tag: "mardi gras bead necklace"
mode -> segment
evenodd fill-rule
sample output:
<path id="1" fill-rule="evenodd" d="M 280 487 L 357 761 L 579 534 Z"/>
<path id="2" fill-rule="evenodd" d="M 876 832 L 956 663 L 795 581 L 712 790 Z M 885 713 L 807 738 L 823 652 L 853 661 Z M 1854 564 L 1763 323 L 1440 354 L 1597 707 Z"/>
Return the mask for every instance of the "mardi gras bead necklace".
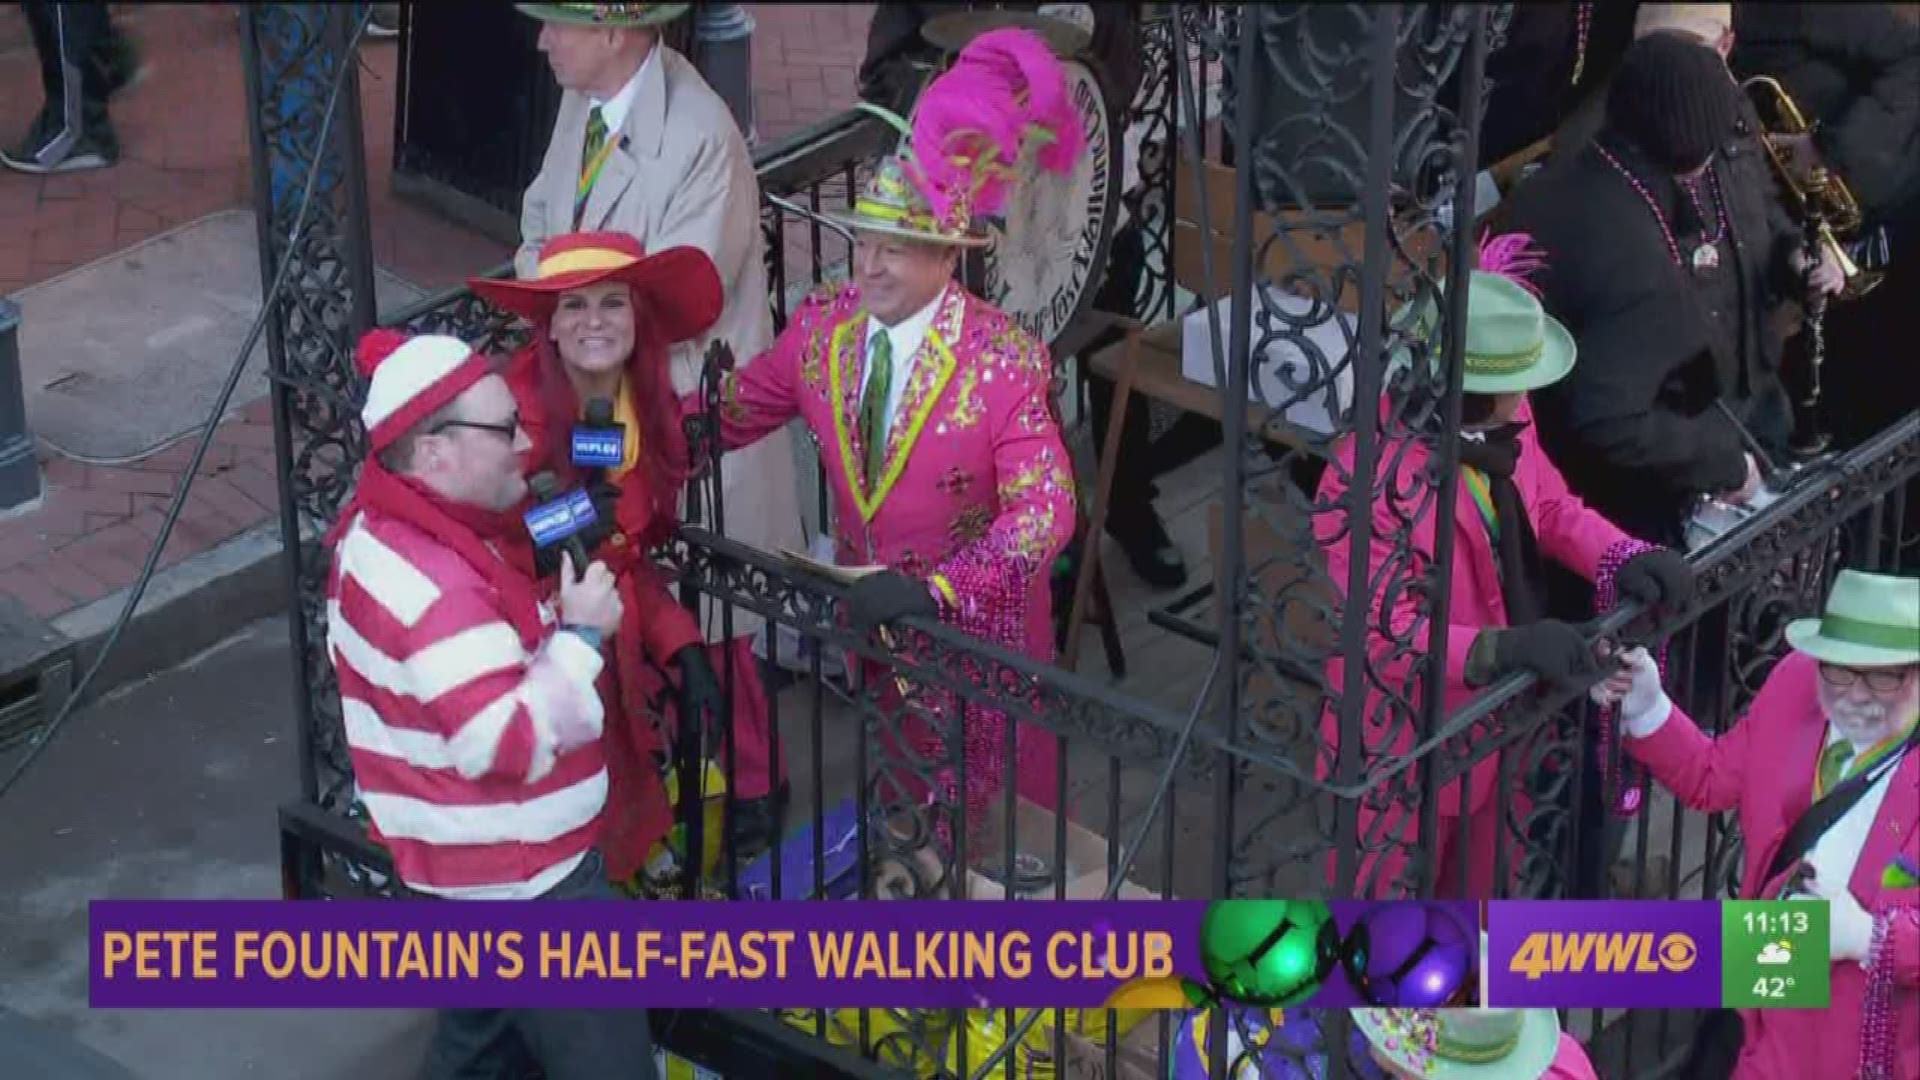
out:
<path id="1" fill-rule="evenodd" d="M 1576 54 L 1570 85 L 1578 85 L 1584 70 L 1593 3 L 1576 3 L 1577 21 Z"/>
<path id="2" fill-rule="evenodd" d="M 1714 207 L 1714 230 L 1711 237 L 1704 235 L 1708 216 L 1701 204 L 1699 194 L 1699 180 L 1681 180 L 1680 185 L 1686 192 L 1698 218 L 1702 223 L 1703 234 L 1701 244 L 1693 250 L 1692 261 L 1695 269 L 1714 269 L 1719 261 L 1717 246 L 1726 236 L 1728 231 L 1728 217 L 1724 200 L 1717 178 L 1717 171 L 1709 165 L 1705 175 Z"/>
<path id="3" fill-rule="evenodd" d="M 1687 264 L 1682 258 L 1680 246 L 1664 213 L 1646 185 L 1602 145 L 1595 144 L 1595 149 L 1610 166 L 1624 178 L 1634 191 L 1638 193 L 1660 228 L 1674 266 L 1684 269 Z M 1713 238 L 1702 237 L 1703 242 L 1692 252 L 1692 265 L 1697 270 L 1708 270 L 1717 267 L 1719 261 L 1717 249 L 1713 246 L 1725 235 L 1727 220 L 1716 173 L 1710 164 L 1707 171 L 1718 213 L 1718 228 Z M 1695 208 L 1700 208 L 1695 195 Z"/>

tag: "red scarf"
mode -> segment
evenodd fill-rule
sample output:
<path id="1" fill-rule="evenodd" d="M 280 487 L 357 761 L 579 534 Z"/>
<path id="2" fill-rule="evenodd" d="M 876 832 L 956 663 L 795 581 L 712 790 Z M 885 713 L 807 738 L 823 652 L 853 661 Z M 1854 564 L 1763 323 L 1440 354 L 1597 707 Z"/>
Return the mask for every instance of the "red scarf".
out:
<path id="1" fill-rule="evenodd" d="M 679 495 L 687 476 L 687 447 L 680 421 L 679 404 L 670 379 L 668 348 L 649 335 L 645 313 L 636 312 L 636 341 L 626 366 L 626 388 L 640 431 L 627 433 L 628 438 L 641 438 L 641 452 L 633 470 L 645 483 L 650 510 L 643 534 L 633 538 L 644 547 L 659 544 L 671 537 L 677 519 Z M 580 416 L 581 403 L 554 348 L 546 326 L 538 326 L 534 336 L 539 383 L 540 405 L 550 435 L 544 440 L 546 461 L 535 467 L 553 471 L 565 488 L 577 485 L 581 479 L 571 463 L 569 430 Z"/>
<path id="2" fill-rule="evenodd" d="M 329 547 L 335 546 L 360 510 L 401 521 L 418 529 L 463 559 L 493 587 L 503 608 L 502 616 L 515 628 L 526 650 L 533 651 L 547 634 L 540 612 L 540 596 L 533 573 L 533 543 L 519 514 L 489 510 L 448 500 L 417 480 L 389 472 L 375 457 L 366 459 L 353 496 L 325 540 Z"/>

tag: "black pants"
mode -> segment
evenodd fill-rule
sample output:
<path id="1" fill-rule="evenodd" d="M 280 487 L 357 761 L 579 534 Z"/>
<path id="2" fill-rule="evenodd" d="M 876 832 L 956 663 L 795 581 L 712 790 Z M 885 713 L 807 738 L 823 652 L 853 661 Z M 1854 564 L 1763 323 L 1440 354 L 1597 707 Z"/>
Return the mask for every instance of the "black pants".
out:
<path id="1" fill-rule="evenodd" d="M 637 1010 L 454 1009 L 441 1011 L 422 1080 L 520 1080 L 536 1074 L 546 1080 L 657 1080 L 647 1013 Z M 593 850 L 572 873 L 539 899 L 546 900 L 608 900 L 621 898 L 606 881 L 603 858 Z"/>
<path id="2" fill-rule="evenodd" d="M 1863 298 L 1830 306 L 1825 319 L 1826 359 L 1823 372 L 1824 414 L 1836 450 L 1846 450 L 1862 444 L 1920 406 L 1920 389 L 1913 378 L 1897 372 L 1892 343 L 1906 340 L 1916 307 L 1920 305 L 1920 208 L 1890 227 L 1892 258 L 1880 286 Z M 1909 482 L 1901 526 L 1902 546 L 1897 555 L 1883 547 L 1880 564 L 1890 573 L 1920 573 L 1920 483 Z M 1892 522 L 1887 522 L 1887 537 L 1892 537 Z"/>
<path id="3" fill-rule="evenodd" d="M 46 0 L 25 0 L 23 5 L 40 62 L 46 111 L 77 139 L 81 131 L 105 127 L 114 51 L 118 46 L 105 3 L 51 3 Z"/>
<path id="4" fill-rule="evenodd" d="M 1136 534 L 1154 516 L 1152 480 L 1155 474 L 1150 457 L 1150 431 L 1147 398 L 1133 394 L 1122 421 L 1122 432 L 1116 455 L 1115 471 L 1110 493 L 1107 519 L 1110 530 L 1120 534 Z M 1114 234 L 1110 247 L 1108 271 L 1092 305 L 1099 310 L 1131 315 L 1144 266 L 1144 240 L 1136 220 Z M 1105 376 L 1088 373 L 1089 420 L 1096 454 L 1104 449 L 1116 385 Z M 1086 350 L 1088 357 L 1111 342 L 1101 341 Z"/>

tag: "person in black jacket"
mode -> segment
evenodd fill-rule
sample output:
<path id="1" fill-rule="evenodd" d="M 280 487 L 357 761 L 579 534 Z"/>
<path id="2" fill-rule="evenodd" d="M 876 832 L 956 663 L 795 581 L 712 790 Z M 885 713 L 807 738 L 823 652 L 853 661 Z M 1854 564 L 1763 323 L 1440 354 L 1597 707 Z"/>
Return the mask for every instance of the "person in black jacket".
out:
<path id="1" fill-rule="evenodd" d="M 1920 405 L 1920 379 L 1888 375 L 1886 344 L 1906 339 L 1920 301 L 1920 21 L 1888 4 L 1742 4 L 1737 6 L 1734 69 L 1743 79 L 1763 75 L 1777 78 L 1815 127 L 1811 135 L 1783 140 L 1791 168 L 1820 164 L 1845 181 L 1860 204 L 1870 236 L 1878 234 L 1888 259 L 1879 286 L 1866 296 L 1830 306 L 1824 317 L 1825 357 L 1821 373 L 1822 393 L 1815 419 L 1840 451 L 1859 445 Z M 1907 573 L 1920 568 L 1920 491 L 1908 496 L 1903 535 L 1915 539 L 1897 564 Z"/>
<path id="2" fill-rule="evenodd" d="M 1571 376 L 1535 399 L 1542 443 L 1577 494 L 1627 531 L 1649 542 L 1677 546 L 1699 495 L 1749 499 L 1759 487 L 1762 466 L 1747 449 L 1743 428 L 1770 453 L 1783 452 L 1790 433 L 1789 407 L 1777 374 L 1779 342 L 1768 329 L 1768 313 L 1782 295 L 1800 287 L 1807 274 L 1798 231 L 1768 190 L 1754 190 L 1745 170 L 1720 167 L 1716 153 L 1733 134 L 1739 113 L 1738 90 L 1717 52 L 1684 35 L 1660 33 L 1632 45 L 1610 89 L 1606 122 L 1592 144 L 1521 185 L 1499 216 L 1503 229 L 1528 233 L 1545 254 L 1546 267 L 1533 278 L 1548 310 L 1576 335 L 1583 359 Z M 1838 272 L 1823 262 L 1812 274 L 1829 291 L 1839 286 Z"/>
<path id="3" fill-rule="evenodd" d="M 1485 74 L 1488 89 L 1483 105 L 1477 159 L 1482 170 L 1495 166 L 1551 137 L 1567 118 L 1599 92 L 1627 49 L 1636 5 L 1632 2 L 1592 3 L 1556 3 L 1514 4 L 1503 40 L 1487 54 Z M 1446 82 L 1439 103 L 1451 110 L 1458 111 L 1459 79 Z"/>
<path id="4" fill-rule="evenodd" d="M 1824 164 L 1846 179 L 1870 222 L 1883 222 L 1911 204 L 1920 185 L 1920 28 L 1885 3 L 1767 4 L 1734 4 L 1735 45 L 1729 64 L 1742 79 L 1765 75 L 1778 80 L 1816 127 L 1812 133 L 1789 141 L 1789 154 L 1799 162 Z"/>

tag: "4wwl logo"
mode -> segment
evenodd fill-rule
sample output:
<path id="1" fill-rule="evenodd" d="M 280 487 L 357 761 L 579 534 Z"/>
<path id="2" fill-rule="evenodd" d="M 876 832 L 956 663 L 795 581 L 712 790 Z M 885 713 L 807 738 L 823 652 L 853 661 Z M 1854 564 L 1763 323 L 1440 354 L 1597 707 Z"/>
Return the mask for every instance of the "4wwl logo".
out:
<path id="1" fill-rule="evenodd" d="M 1549 974 L 1611 974 L 1681 972 L 1693 968 L 1699 951 L 1691 935 L 1675 932 L 1661 936 L 1651 932 L 1586 932 L 1533 932 L 1523 939 L 1507 965 L 1508 970 L 1535 981 Z"/>

